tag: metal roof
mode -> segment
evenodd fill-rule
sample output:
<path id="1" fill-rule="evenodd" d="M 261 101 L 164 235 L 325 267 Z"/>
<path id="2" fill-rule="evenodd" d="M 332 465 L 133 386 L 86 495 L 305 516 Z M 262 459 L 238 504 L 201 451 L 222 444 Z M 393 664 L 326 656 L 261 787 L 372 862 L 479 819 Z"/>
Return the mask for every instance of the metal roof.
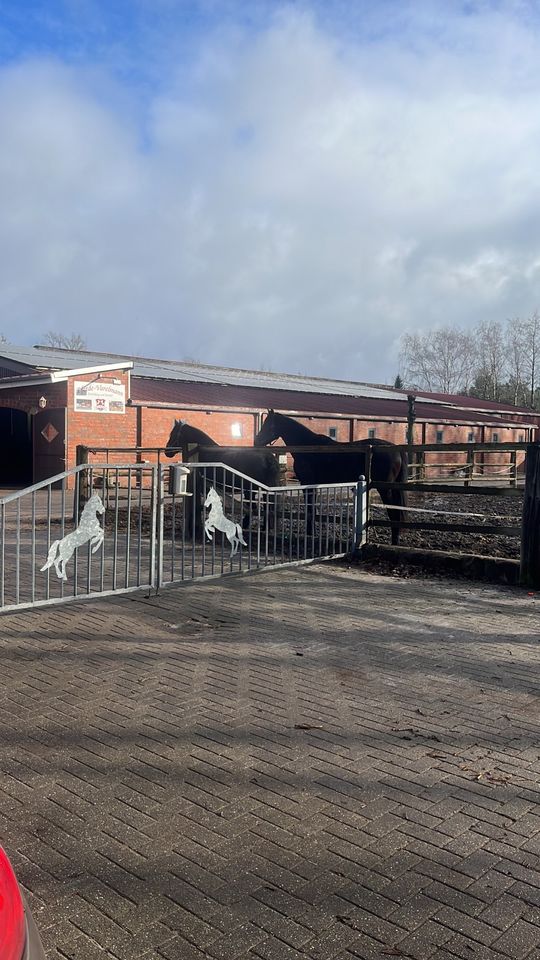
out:
<path id="1" fill-rule="evenodd" d="M 190 362 L 153 359 L 117 354 L 76 351 L 47 347 L 21 347 L 9 345 L 0 345 L 0 357 L 40 369 L 65 369 L 118 360 L 119 364 L 126 361 L 133 361 L 133 376 L 166 380 L 224 385 L 261 387 L 276 390 L 292 390 L 301 392 L 347 396 L 370 397 L 376 399 L 407 399 L 407 393 L 378 385 L 297 375 L 214 366 Z"/>
<path id="2" fill-rule="evenodd" d="M 520 407 L 516 407 L 515 405 L 498 401 L 490 400 L 470 395 L 460 395 L 448 394 L 415 390 L 414 394 L 420 400 L 454 405 L 465 408 L 470 408 L 478 410 L 506 412 L 511 413 L 518 411 L 525 414 L 528 413 L 532 416 L 539 416 L 532 409 Z"/>
<path id="3" fill-rule="evenodd" d="M 322 414 L 329 418 L 343 416 L 392 421 L 407 421 L 408 402 L 398 395 L 389 400 L 370 397 L 351 397 L 287 390 L 279 390 L 240 386 L 184 383 L 179 391 L 178 385 L 164 380 L 138 378 L 131 381 L 131 402 L 138 404 L 161 404 L 187 408 L 195 406 L 208 409 L 224 407 L 257 410 L 272 408 L 294 414 Z M 507 425 L 539 426 L 540 420 L 538 415 L 525 415 L 523 411 L 516 411 L 514 416 L 501 415 L 497 417 L 492 413 L 451 407 L 442 404 L 426 403 L 422 400 L 416 402 L 416 416 L 418 421 L 424 420 L 431 423 L 482 424 L 500 427 Z"/>
<path id="4" fill-rule="evenodd" d="M 100 353 L 84 350 L 75 351 L 45 346 L 17 346 L 3 343 L 0 347 L 0 359 L 27 367 L 28 372 L 64 371 L 102 364 L 133 365 L 131 394 L 135 402 L 160 402 L 169 404 L 232 405 L 254 408 L 274 407 L 281 409 L 357 414 L 402 419 L 406 418 L 408 392 L 378 385 L 290 374 L 222 367 L 183 361 L 172 361 L 109 353 Z M 452 396 L 416 391 L 416 417 L 434 422 L 443 421 L 490 423 L 515 422 L 539 425 L 539 415 L 530 410 L 464 396 Z M 183 384 L 180 398 L 178 383 Z"/>

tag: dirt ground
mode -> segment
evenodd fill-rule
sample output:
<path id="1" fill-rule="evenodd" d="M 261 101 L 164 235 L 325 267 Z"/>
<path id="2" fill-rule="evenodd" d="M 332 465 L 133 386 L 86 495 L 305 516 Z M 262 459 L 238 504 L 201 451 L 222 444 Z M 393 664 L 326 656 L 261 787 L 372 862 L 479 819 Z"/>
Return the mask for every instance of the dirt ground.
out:
<path id="1" fill-rule="evenodd" d="M 489 524 L 520 525 L 523 497 L 489 496 L 474 494 L 446 494 L 415 492 L 408 494 L 407 504 L 411 507 L 443 511 L 445 515 L 425 514 L 410 514 L 408 518 L 424 522 L 440 521 L 454 525 L 468 524 L 473 525 Z M 520 538 L 478 533 L 467 533 L 446 531 L 404 530 L 399 541 L 404 546 L 425 549 L 447 550 L 461 553 L 476 554 L 518 560 L 520 553 Z M 389 543 L 388 529 L 372 528 L 369 535 L 370 542 Z M 386 519 L 386 512 L 376 507 L 373 511 L 373 519 Z M 467 513 L 480 514 L 477 518 L 460 516 Z M 377 498 L 374 503 L 380 503 Z"/>

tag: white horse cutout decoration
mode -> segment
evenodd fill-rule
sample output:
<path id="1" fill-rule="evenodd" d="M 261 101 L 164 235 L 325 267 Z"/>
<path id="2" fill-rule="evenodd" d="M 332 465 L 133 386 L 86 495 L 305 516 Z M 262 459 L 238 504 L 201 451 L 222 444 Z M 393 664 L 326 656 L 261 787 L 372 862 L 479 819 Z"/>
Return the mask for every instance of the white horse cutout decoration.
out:
<path id="1" fill-rule="evenodd" d="M 214 532 L 217 529 L 224 533 L 227 537 L 231 546 L 231 557 L 235 555 L 238 549 L 239 544 L 248 546 L 243 537 L 241 525 L 225 517 L 221 498 L 212 485 L 210 488 L 204 504 L 206 508 L 210 507 L 210 512 L 205 521 L 205 531 L 209 539 L 212 540 Z"/>
<path id="2" fill-rule="evenodd" d="M 67 580 L 67 576 L 65 568 L 66 564 L 71 558 L 76 548 L 89 541 L 92 546 L 92 553 L 96 552 L 102 545 L 104 538 L 104 532 L 96 515 L 105 513 L 105 508 L 99 495 L 95 494 L 87 502 L 83 509 L 79 525 L 72 533 L 65 535 L 63 539 L 54 541 L 49 550 L 47 560 L 41 571 L 47 570 L 54 564 L 58 579 Z"/>

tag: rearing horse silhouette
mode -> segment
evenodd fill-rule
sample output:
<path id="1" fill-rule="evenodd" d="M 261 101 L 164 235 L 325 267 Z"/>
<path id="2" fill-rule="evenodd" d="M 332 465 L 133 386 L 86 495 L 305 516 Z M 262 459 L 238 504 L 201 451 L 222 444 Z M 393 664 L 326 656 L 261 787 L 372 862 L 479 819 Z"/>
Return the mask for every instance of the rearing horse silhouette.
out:
<path id="1" fill-rule="evenodd" d="M 207 434 L 183 420 L 176 419 L 165 447 L 165 455 L 170 458 L 177 456 L 179 447 L 183 452 L 185 463 L 192 459 L 204 463 L 223 463 L 259 483 L 272 487 L 279 486 L 281 481 L 278 458 L 268 450 L 223 448 Z M 235 481 L 235 488 L 246 500 L 253 494 L 253 488 L 250 482 L 237 477 Z M 200 495 L 202 491 L 195 489 L 195 525 L 197 530 L 201 530 L 202 501 Z M 207 478 L 220 490 L 223 484 L 222 471 L 208 469 Z M 193 489 L 194 483 L 193 474 L 188 479 L 188 488 Z M 247 514 L 242 523 L 245 529 L 249 521 Z M 191 529 L 192 514 L 189 510 L 188 524 Z"/>
<path id="2" fill-rule="evenodd" d="M 287 446 L 313 446 L 338 447 L 351 452 L 327 453 L 323 452 L 293 453 L 295 474 L 301 484 L 327 484 L 356 481 L 366 473 L 367 460 L 366 453 L 368 446 L 373 445 L 371 461 L 371 481 L 378 491 L 386 506 L 404 507 L 406 502 L 405 491 L 377 487 L 377 481 L 406 482 L 406 455 L 391 443 L 380 439 L 362 440 L 349 443 L 339 443 L 326 435 L 315 433 L 293 418 L 269 410 L 268 415 L 254 441 L 256 446 L 268 444 L 279 438 L 283 439 Z M 396 546 L 399 542 L 400 524 L 405 520 L 404 511 L 392 509 L 387 511 L 391 526 L 391 540 Z"/>
<path id="3" fill-rule="evenodd" d="M 211 509 L 205 522 L 205 531 L 209 540 L 213 540 L 213 535 L 216 529 L 220 531 L 226 535 L 231 546 L 231 557 L 235 555 L 238 550 L 239 545 L 248 546 L 243 537 L 242 528 L 240 524 L 230 520 L 224 515 L 222 501 L 213 486 L 210 488 L 203 506 Z"/>
<path id="4" fill-rule="evenodd" d="M 77 548 L 89 541 L 91 546 L 92 553 L 96 552 L 102 545 L 104 538 L 104 531 L 96 515 L 105 513 L 105 508 L 99 495 L 93 494 L 85 504 L 78 527 L 72 532 L 53 542 L 50 547 L 46 563 L 40 568 L 42 572 L 48 569 L 54 565 L 58 579 L 67 580 L 66 565 Z"/>

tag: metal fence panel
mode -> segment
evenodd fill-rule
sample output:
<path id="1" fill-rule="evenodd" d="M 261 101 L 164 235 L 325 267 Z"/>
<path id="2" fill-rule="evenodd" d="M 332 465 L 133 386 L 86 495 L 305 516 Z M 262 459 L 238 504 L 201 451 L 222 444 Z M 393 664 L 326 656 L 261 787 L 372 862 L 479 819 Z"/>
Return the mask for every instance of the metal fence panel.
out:
<path id="1" fill-rule="evenodd" d="M 164 493 L 160 542 L 159 585 L 189 579 L 249 571 L 275 565 L 341 556 L 353 550 L 363 540 L 365 527 L 365 484 L 348 483 L 325 485 L 267 487 L 222 464 L 191 463 L 187 496 Z"/>
<path id="2" fill-rule="evenodd" d="M 85 465 L 0 499 L 0 609 L 13 609 L 120 591 L 153 586 L 155 562 L 155 517 L 157 509 L 157 487 L 154 467 L 143 465 Z"/>
<path id="3" fill-rule="evenodd" d="M 296 485 L 269 488 L 222 464 L 199 463 L 190 465 L 187 488 L 168 483 L 170 467 L 159 464 L 95 464 L 82 464 L 75 469 L 0 499 L 0 610 L 13 609 L 170 584 L 205 577 L 211 577 L 347 554 L 363 541 L 365 530 L 365 483 L 300 487 Z"/>

